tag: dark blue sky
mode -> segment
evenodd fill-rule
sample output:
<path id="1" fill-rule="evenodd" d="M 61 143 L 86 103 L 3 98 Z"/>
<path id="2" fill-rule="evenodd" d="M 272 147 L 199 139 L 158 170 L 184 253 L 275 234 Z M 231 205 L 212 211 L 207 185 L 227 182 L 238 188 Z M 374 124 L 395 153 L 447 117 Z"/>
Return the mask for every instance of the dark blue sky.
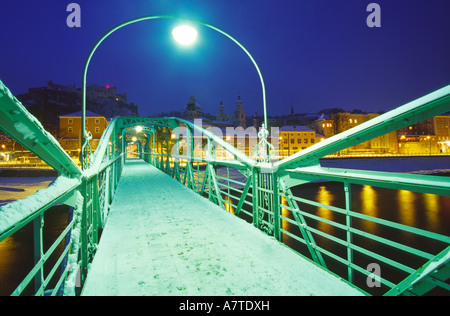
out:
<path id="1" fill-rule="evenodd" d="M 29 87 L 46 86 L 48 79 L 60 84 L 80 86 L 84 62 L 91 48 L 104 33 L 121 22 L 144 15 L 175 14 L 201 20 L 221 28 L 239 40 L 253 55 L 260 67 L 266 83 L 268 115 L 288 114 L 292 104 L 297 113 L 312 112 L 325 108 L 340 107 L 349 110 L 359 108 L 368 111 L 389 110 L 446 85 L 450 84 L 450 0 L 394 0 L 376 1 L 354 0 L 162 0 L 15 0 L 2 2 L 0 6 L 0 79 L 16 94 L 25 93 Z M 141 115 L 177 110 L 181 111 L 193 94 L 205 112 L 216 114 L 219 103 L 222 99 L 228 114 L 234 110 L 237 96 L 241 94 L 248 116 L 257 111 L 262 116 L 262 95 L 258 75 L 251 61 L 239 47 L 223 35 L 203 26 L 198 26 L 199 42 L 192 48 L 182 49 L 173 42 L 170 33 L 175 20 L 152 20 L 125 27 L 108 38 L 98 49 L 91 62 L 88 74 L 88 84 L 111 85 L 128 94 L 128 100 L 139 105 Z M 81 5 L 81 28 L 68 28 L 66 7 L 71 1 Z M 381 28 L 368 28 L 366 7 L 373 1 L 381 6 Z"/>

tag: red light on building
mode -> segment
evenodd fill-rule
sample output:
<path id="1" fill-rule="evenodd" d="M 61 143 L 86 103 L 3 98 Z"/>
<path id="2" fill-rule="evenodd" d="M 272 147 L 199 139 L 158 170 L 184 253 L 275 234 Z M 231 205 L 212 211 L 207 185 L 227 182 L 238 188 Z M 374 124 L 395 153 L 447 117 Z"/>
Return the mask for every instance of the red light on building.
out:
<path id="1" fill-rule="evenodd" d="M 106 85 L 106 88 L 109 89 L 111 87 L 108 85 Z"/>

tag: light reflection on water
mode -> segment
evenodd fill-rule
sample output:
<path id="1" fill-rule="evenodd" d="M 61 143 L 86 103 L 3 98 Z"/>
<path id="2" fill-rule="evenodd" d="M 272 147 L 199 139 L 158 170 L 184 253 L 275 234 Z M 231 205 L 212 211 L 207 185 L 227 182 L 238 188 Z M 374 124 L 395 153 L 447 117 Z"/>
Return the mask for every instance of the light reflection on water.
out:
<path id="1" fill-rule="evenodd" d="M 352 186 L 351 192 L 352 200 L 352 205 L 351 210 L 355 212 L 359 212 L 368 216 L 385 219 L 406 225 L 416 227 L 443 234 L 449 234 L 450 228 L 450 197 L 400 190 L 394 190 L 378 188 L 367 185 L 360 186 Z M 321 204 L 339 207 L 345 210 L 345 198 L 342 185 L 319 185 L 315 187 L 299 188 L 296 191 L 297 196 L 319 202 Z M 325 219 L 331 220 L 335 219 L 335 212 L 329 210 L 323 207 L 317 207 L 313 213 Z M 379 229 L 379 225 L 370 221 L 361 221 L 365 231 L 376 234 Z M 327 233 L 331 232 L 329 225 L 325 225 L 318 224 Z M 282 199 L 282 204 L 287 205 L 286 200 Z M 288 216 L 289 211 L 282 214 Z"/>
<path id="2" fill-rule="evenodd" d="M 361 213 L 369 216 L 376 217 L 378 216 L 378 195 L 372 186 L 364 185 L 361 190 L 360 194 L 361 206 Z M 368 221 L 364 221 L 365 230 L 373 234 L 377 234 L 377 225 L 373 222 Z"/>
<path id="3" fill-rule="evenodd" d="M 320 186 L 317 194 L 315 198 L 316 201 L 322 204 L 328 205 L 329 206 L 333 205 L 334 197 L 332 193 L 324 186 Z M 332 221 L 333 221 L 333 218 L 334 212 L 326 208 L 320 207 L 319 207 L 316 214 L 322 218 Z M 327 224 L 323 222 L 319 222 L 318 227 L 318 229 L 329 232 L 330 233 L 332 232 L 327 230 L 327 226 L 331 230 L 331 227 Z"/>
<path id="4" fill-rule="evenodd" d="M 417 194 L 415 194 L 411 191 L 399 190 L 397 200 L 398 215 L 401 223 L 410 226 L 416 226 L 416 218 L 417 220 L 416 211 L 417 211 L 416 206 L 418 198 Z"/>

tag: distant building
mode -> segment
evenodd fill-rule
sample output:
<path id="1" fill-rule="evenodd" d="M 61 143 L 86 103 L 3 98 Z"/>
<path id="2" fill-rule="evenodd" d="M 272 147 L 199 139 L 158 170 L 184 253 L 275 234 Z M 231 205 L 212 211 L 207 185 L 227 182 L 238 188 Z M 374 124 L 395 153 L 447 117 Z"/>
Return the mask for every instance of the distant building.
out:
<path id="1" fill-rule="evenodd" d="M 115 86 L 108 86 L 110 85 L 103 86 L 99 86 L 94 84 L 86 87 L 86 91 L 87 93 L 86 95 L 88 100 L 106 99 L 110 99 L 124 103 L 127 103 L 127 95 L 126 93 L 118 94 Z"/>
<path id="2" fill-rule="evenodd" d="M 283 115 L 282 118 L 282 125 L 297 126 L 302 125 L 307 126 L 309 125 L 315 120 L 319 117 L 319 115 L 310 113 L 303 113 L 301 114 L 295 113 L 293 104 L 292 106 L 291 104 L 291 111 L 289 115 Z"/>
<path id="3" fill-rule="evenodd" d="M 441 153 L 449 153 L 450 151 L 450 115 L 440 115 L 442 116 L 438 116 L 434 117 L 436 135 L 437 139 L 438 152 Z"/>
<path id="4" fill-rule="evenodd" d="M 309 128 L 305 126 L 285 126 L 279 129 L 279 146 L 280 156 L 289 156 L 307 148 L 319 142 L 325 138 L 324 136 Z"/>
<path id="5" fill-rule="evenodd" d="M 58 128 L 59 116 L 65 113 L 71 113 L 81 110 L 82 89 L 74 86 L 67 86 L 56 84 L 51 81 L 47 81 L 47 86 L 33 88 L 29 88 L 28 92 L 23 94 L 17 95 L 17 97 L 32 114 L 43 124 L 46 129 L 54 135 L 58 135 Z M 87 95 L 87 109 L 108 118 L 116 116 L 138 116 L 138 107 L 132 103 L 128 105 L 126 92 L 122 94 L 117 93 L 116 87 L 107 86 L 103 87 L 95 85 L 88 85 L 86 89 Z"/>
<path id="6" fill-rule="evenodd" d="M 203 117 L 203 111 L 201 106 L 197 103 L 195 98 L 194 96 L 190 96 L 189 101 L 186 105 L 183 111 L 183 118 L 187 120 L 190 120 L 199 119 Z"/>
<path id="7" fill-rule="evenodd" d="M 58 139 L 63 149 L 67 151 L 72 156 L 78 156 L 81 149 L 81 132 L 82 128 L 81 119 L 81 111 L 59 116 L 59 135 Z M 95 150 L 102 135 L 108 124 L 108 122 L 104 116 L 88 111 L 86 111 L 86 130 L 90 132 L 92 136 L 90 143 L 91 148 Z"/>
<path id="8" fill-rule="evenodd" d="M 196 102 L 196 98 L 193 96 L 191 96 L 183 111 L 183 118 L 190 121 L 199 120 L 201 119 L 204 126 L 211 126 L 217 127 L 224 130 L 228 127 L 241 127 L 245 130 L 247 125 L 246 120 L 246 113 L 240 96 L 239 95 L 236 103 L 236 107 L 233 114 L 229 116 L 225 113 L 225 108 L 221 100 L 220 104 L 218 108 L 218 112 L 214 118 L 207 114 L 205 118 L 202 107 Z"/>
<path id="9" fill-rule="evenodd" d="M 332 136 L 335 134 L 335 130 L 334 121 L 326 115 L 322 114 L 313 124 L 313 127 L 316 132 L 326 137 L 327 138 Z"/>
<path id="10" fill-rule="evenodd" d="M 246 114 L 243 105 L 243 103 L 240 96 L 238 96 L 238 99 L 236 104 L 236 108 L 234 112 L 234 127 L 241 127 L 244 129 L 246 129 Z"/>
<path id="11" fill-rule="evenodd" d="M 220 104 L 218 108 L 218 112 L 216 116 L 216 120 L 212 121 L 212 125 L 219 128 L 223 130 L 227 127 L 233 126 L 235 124 L 229 120 L 227 115 L 226 115 L 224 106 L 222 101 L 220 101 Z"/>
<path id="12" fill-rule="evenodd" d="M 315 131 L 323 135 L 327 138 L 345 131 L 379 116 L 379 114 L 371 113 L 366 114 L 356 113 L 341 112 L 339 113 L 333 114 L 329 117 L 323 114 L 314 122 L 313 127 Z M 398 152 L 397 132 L 392 132 L 361 143 L 343 150 L 339 154 L 386 154 L 388 153 L 393 154 Z"/>
<path id="13" fill-rule="evenodd" d="M 425 154 L 423 155 L 433 154 L 448 153 L 450 146 L 450 115 L 440 115 L 417 123 L 401 129 L 398 131 L 399 153 L 408 155 L 409 154 Z"/>

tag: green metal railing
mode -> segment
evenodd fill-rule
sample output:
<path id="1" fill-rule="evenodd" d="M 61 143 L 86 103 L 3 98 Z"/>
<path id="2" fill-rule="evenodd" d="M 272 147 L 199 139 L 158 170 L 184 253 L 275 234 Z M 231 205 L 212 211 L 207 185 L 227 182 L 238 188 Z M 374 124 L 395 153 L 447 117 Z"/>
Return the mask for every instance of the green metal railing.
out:
<path id="1" fill-rule="evenodd" d="M 366 185 L 383 188 L 450 196 L 450 181 L 445 177 L 331 168 L 323 168 L 318 159 L 327 155 L 450 110 L 450 85 L 444 88 L 326 140 L 285 159 L 275 162 L 259 161 L 257 147 L 254 157 L 250 157 L 233 147 L 226 137 L 217 136 L 212 131 L 178 118 L 117 117 L 112 120 L 105 131 L 95 152 L 87 158 L 88 169 L 82 171 L 64 151 L 58 143 L 0 82 L 0 128 L 60 173 L 53 185 L 27 198 L 0 207 L 0 242 L 32 222 L 34 231 L 34 266 L 12 294 L 21 295 L 34 280 L 34 294 L 73 295 L 81 289 L 97 247 L 123 166 L 126 162 L 128 145 L 135 145 L 136 155 L 165 172 L 210 201 L 242 218 L 324 268 L 343 277 L 349 282 L 365 290 L 361 283 L 369 279 L 383 285 L 382 295 L 422 295 L 437 287 L 449 292 L 450 263 L 450 237 L 364 214 L 353 208 L 352 191 L 355 186 Z M 43 215 L 59 203 L 73 208 L 73 218 L 44 254 L 42 243 Z M 332 206 L 304 197 L 299 189 L 317 179 L 340 184 L 345 198 L 345 206 Z M 428 240 L 434 245 L 429 249 L 419 249 L 398 238 L 400 234 Z M 388 236 L 380 236 L 372 232 L 362 222 L 385 226 L 396 232 Z M 336 215 L 324 217 L 310 208 L 323 208 Z M 367 267 L 373 263 L 377 264 L 383 273 L 379 276 Z M 52 267 L 47 267 L 49 256 L 57 252 L 58 258 Z M 399 271 L 393 278 L 383 272 L 387 270 Z M 55 249 L 64 239 L 65 245 L 61 252 Z M 136 130 L 137 126 L 143 127 L 141 133 Z"/>
<path id="2" fill-rule="evenodd" d="M 73 295 L 82 284 L 87 274 L 87 268 L 95 253 L 101 230 L 105 222 L 122 169 L 122 153 L 109 144 L 116 144 L 114 121 L 108 127 L 101 138 L 99 146 L 92 157 L 90 169 L 82 171 L 62 148 L 54 137 L 45 130 L 37 119 L 33 117 L 0 81 L 0 125 L 1 129 L 57 171 L 59 176 L 48 188 L 40 190 L 28 197 L 0 207 L 0 242 L 11 236 L 16 232 L 23 229 L 29 224 L 33 225 L 34 266 L 23 280 L 11 294 L 15 296 L 30 292 L 36 295 Z M 54 207 L 61 204 L 70 207 L 72 215 L 67 225 L 48 249 L 44 252 L 43 232 L 45 225 L 44 216 Z M 58 256 L 54 263 L 48 259 L 53 256 Z M 63 249 L 58 251 L 60 243 L 64 243 Z"/>

